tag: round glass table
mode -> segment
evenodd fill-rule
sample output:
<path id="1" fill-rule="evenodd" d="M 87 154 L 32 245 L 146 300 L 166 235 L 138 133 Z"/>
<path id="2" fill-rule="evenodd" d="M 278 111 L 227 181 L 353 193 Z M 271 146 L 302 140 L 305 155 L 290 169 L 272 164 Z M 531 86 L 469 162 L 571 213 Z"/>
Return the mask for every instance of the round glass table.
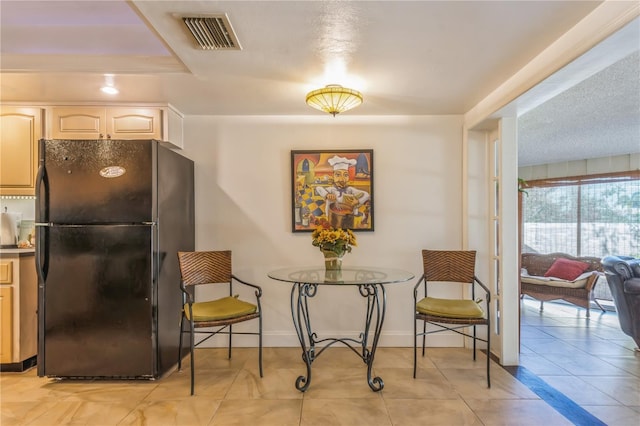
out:
<path id="1" fill-rule="evenodd" d="M 372 391 L 381 391 L 385 385 L 381 377 L 372 377 L 372 367 L 385 316 L 386 302 L 385 285 L 405 282 L 414 278 L 414 274 L 403 270 L 373 267 L 343 267 L 339 270 L 326 270 L 324 266 L 312 266 L 308 267 L 293 267 L 280 269 L 269 272 L 268 276 L 275 280 L 292 283 L 291 298 L 291 310 L 293 322 L 302 350 L 302 357 L 306 365 L 306 376 L 302 375 L 297 378 L 295 385 L 297 389 L 303 392 L 307 390 L 311 381 L 311 364 L 326 349 L 337 343 L 347 346 L 363 360 L 367 366 L 367 381 Z M 367 305 L 364 330 L 358 338 L 336 337 L 318 338 L 311 325 L 308 300 L 316 295 L 319 288 L 324 286 L 343 286 L 356 287 L 360 295 L 367 300 Z"/>

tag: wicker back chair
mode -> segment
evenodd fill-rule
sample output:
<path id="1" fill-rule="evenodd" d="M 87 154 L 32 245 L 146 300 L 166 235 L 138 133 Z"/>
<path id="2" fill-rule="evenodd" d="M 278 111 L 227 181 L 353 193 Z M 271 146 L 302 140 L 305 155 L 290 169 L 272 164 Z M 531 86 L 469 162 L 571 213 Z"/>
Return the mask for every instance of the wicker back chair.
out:
<path id="1" fill-rule="evenodd" d="M 416 378 L 417 358 L 417 338 L 422 335 L 422 356 L 424 356 L 426 335 L 444 331 L 451 331 L 473 339 L 473 359 L 476 360 L 476 341 L 479 340 L 487 343 L 486 363 L 487 384 L 490 387 L 490 291 L 475 275 L 476 251 L 448 251 L 422 250 L 424 273 L 414 288 L 414 305 L 415 309 L 414 332 L 414 366 L 413 377 Z M 428 285 L 435 282 L 450 285 L 471 285 L 471 299 L 446 299 L 430 297 L 428 293 Z M 486 311 L 480 307 L 481 301 L 475 301 L 475 283 L 484 290 Z M 487 327 L 487 338 L 483 339 L 476 336 L 476 328 L 479 324 Z M 427 331 L 427 323 L 436 326 L 435 330 Z M 417 327 L 418 321 L 422 321 L 422 332 L 418 331 Z M 463 329 L 473 327 L 473 334 L 469 334 Z M 421 286 L 425 291 L 419 295 Z"/>
<path id="2" fill-rule="evenodd" d="M 190 335 L 191 389 L 191 395 L 194 395 L 194 348 L 217 334 L 228 334 L 228 357 L 231 358 L 233 324 L 258 319 L 258 332 L 235 332 L 235 334 L 250 334 L 259 336 L 259 367 L 260 377 L 263 377 L 262 362 L 262 320 L 260 300 L 263 291 L 259 286 L 243 281 L 232 274 L 232 260 L 231 251 L 196 251 L 192 252 L 177 252 L 181 274 L 181 280 L 180 287 L 183 293 L 183 312 L 180 325 L 180 332 L 178 370 L 182 368 L 182 336 L 186 333 Z M 212 300 L 196 301 L 194 287 L 202 285 L 215 286 L 225 285 L 229 288 L 229 296 Z M 255 303 L 250 303 L 241 299 L 237 295 L 233 296 L 233 286 L 234 282 L 253 288 L 255 292 Z M 194 338 L 198 334 L 206 336 L 196 343 Z"/>

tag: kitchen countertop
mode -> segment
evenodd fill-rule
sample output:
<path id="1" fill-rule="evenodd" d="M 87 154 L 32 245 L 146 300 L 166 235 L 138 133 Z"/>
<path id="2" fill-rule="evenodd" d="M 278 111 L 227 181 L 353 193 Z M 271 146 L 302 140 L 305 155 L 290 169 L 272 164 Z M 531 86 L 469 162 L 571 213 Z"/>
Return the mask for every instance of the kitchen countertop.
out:
<path id="1" fill-rule="evenodd" d="M 26 255 L 35 254 L 35 249 L 36 248 L 33 247 L 29 248 L 0 248 L 0 255 Z"/>

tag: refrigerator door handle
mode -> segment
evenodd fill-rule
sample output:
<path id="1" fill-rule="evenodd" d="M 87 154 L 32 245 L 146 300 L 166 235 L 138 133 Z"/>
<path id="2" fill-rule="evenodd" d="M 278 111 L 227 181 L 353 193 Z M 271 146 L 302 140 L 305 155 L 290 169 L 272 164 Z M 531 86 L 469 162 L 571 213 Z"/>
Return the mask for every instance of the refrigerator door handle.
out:
<path id="1" fill-rule="evenodd" d="M 37 196 L 36 215 L 36 222 L 43 222 L 49 220 L 48 201 L 48 182 L 45 164 L 45 157 L 44 159 L 45 148 L 44 139 L 41 139 L 39 145 L 40 154 L 38 171 L 35 183 L 35 192 Z"/>
<path id="2" fill-rule="evenodd" d="M 46 235 L 48 232 L 49 223 L 45 223 L 49 218 L 49 214 L 48 207 L 49 203 L 48 196 L 49 194 L 48 181 L 45 164 L 45 139 L 39 140 L 39 165 L 35 183 L 36 203 L 36 223 L 34 224 L 36 228 L 36 248 L 35 255 L 36 271 L 41 285 L 44 285 L 48 270 L 47 247 L 47 240 Z"/>
<path id="3" fill-rule="evenodd" d="M 48 270 L 47 247 L 46 248 L 47 241 L 45 233 L 48 233 L 49 224 L 43 223 L 35 223 L 36 233 L 36 242 L 35 257 L 36 271 L 40 284 L 43 285 L 46 279 Z"/>

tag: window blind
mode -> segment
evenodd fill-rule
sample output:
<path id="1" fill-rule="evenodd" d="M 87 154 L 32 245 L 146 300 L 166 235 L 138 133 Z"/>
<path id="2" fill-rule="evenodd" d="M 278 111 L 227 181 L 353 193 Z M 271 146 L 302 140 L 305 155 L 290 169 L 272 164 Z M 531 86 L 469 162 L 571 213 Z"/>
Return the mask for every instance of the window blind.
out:
<path id="1" fill-rule="evenodd" d="M 625 174 L 618 174 L 564 178 L 528 182 L 522 201 L 522 251 L 543 253 L 562 252 L 577 256 L 603 257 L 607 255 L 624 255 L 640 257 L 640 172 L 630 172 Z"/>

